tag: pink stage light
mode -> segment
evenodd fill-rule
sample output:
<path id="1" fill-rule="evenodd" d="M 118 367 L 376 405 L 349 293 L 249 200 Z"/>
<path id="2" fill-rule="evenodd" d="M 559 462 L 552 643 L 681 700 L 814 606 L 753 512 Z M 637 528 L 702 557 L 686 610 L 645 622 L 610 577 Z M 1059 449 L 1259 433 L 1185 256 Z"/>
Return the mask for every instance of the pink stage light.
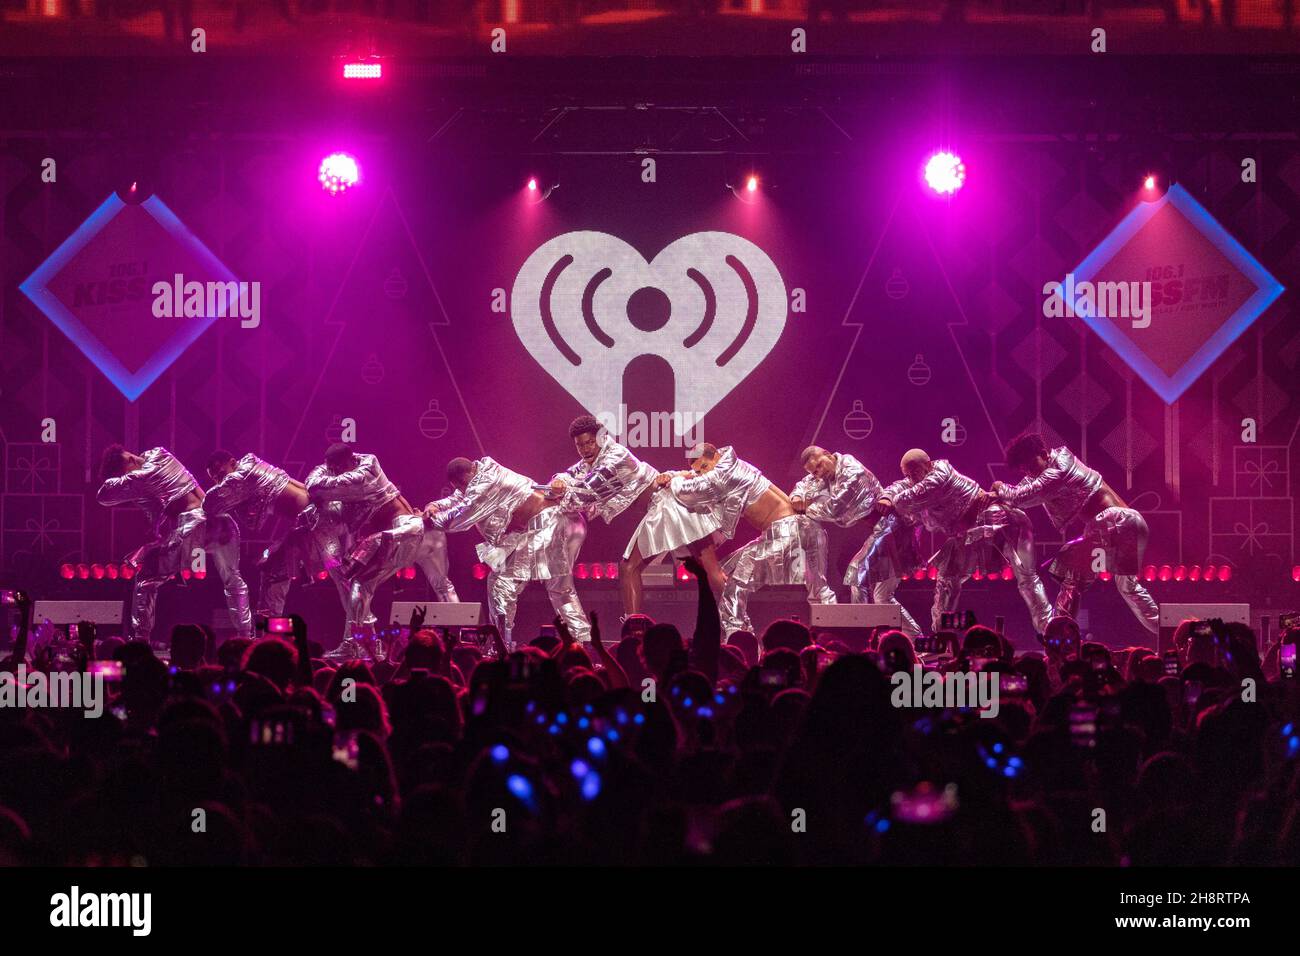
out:
<path id="1" fill-rule="evenodd" d="M 119 568 L 117 564 L 111 563 L 105 566 L 105 573 L 107 578 L 111 580 L 116 580 L 119 576 Z"/>
<path id="2" fill-rule="evenodd" d="M 950 152 L 942 151 L 932 155 L 926 162 L 924 176 L 927 184 L 932 190 L 941 195 L 952 195 L 963 186 L 966 176 L 966 168 L 960 157 Z"/>
<path id="3" fill-rule="evenodd" d="M 1002 569 L 1001 576 L 1002 580 L 1006 581 L 1010 581 L 1014 579 L 1014 571 L 1010 566 L 1006 566 Z"/>
<path id="4" fill-rule="evenodd" d="M 1204 569 L 1204 580 L 1208 582 L 1215 581 L 1218 575 L 1218 570 L 1216 566 L 1211 564 L 1206 566 Z"/>
<path id="5" fill-rule="evenodd" d="M 379 80 L 382 76 L 382 65 L 378 62 L 349 62 L 344 64 L 342 76 L 346 79 L 369 80 Z"/>
<path id="6" fill-rule="evenodd" d="M 756 192 L 758 185 L 758 178 L 754 174 L 747 177 L 745 189 L 749 192 L 752 193 Z"/>
<path id="7" fill-rule="evenodd" d="M 333 195 L 337 195 L 356 185 L 360 177 L 359 167 L 355 158 L 345 153 L 332 153 L 322 160 L 318 173 L 318 179 L 324 189 Z"/>
<path id="8" fill-rule="evenodd" d="M 914 580 L 918 581 L 922 581 L 926 579 L 926 568 L 919 568 L 914 572 L 913 576 Z"/>
<path id="9" fill-rule="evenodd" d="M 91 570 L 88 564 L 83 563 L 79 563 L 76 568 L 77 572 L 77 577 L 82 580 L 87 580 L 90 578 Z"/>
<path id="10" fill-rule="evenodd" d="M 604 580 L 604 565 L 598 562 L 591 565 L 591 576 L 593 580 Z"/>
<path id="11" fill-rule="evenodd" d="M 1225 564 L 1219 570 L 1219 580 L 1225 582 L 1231 580 L 1232 574 L 1232 566 Z"/>
<path id="12" fill-rule="evenodd" d="M 677 567 L 676 576 L 678 581 L 683 582 L 690 582 L 693 577 L 684 564 L 679 564 Z"/>
<path id="13" fill-rule="evenodd" d="M 486 580 L 490 570 L 489 566 L 481 562 L 474 564 L 473 575 L 476 580 Z"/>
<path id="14" fill-rule="evenodd" d="M 574 577 L 581 580 L 586 580 L 589 576 L 589 566 L 584 562 L 578 562 L 574 568 Z"/>
<path id="15" fill-rule="evenodd" d="M 538 184 L 537 179 L 535 177 L 528 179 L 527 185 L 527 189 L 531 192 L 535 193 L 538 189 Z"/>
<path id="16" fill-rule="evenodd" d="M 1104 582 L 1110 581 L 1113 577 L 1109 571 L 1102 570 L 1099 575 L 1100 579 Z"/>
<path id="17" fill-rule="evenodd" d="M 1188 577 L 1190 581 L 1196 582 L 1201 580 L 1202 570 L 1199 565 L 1193 565 L 1188 571 Z"/>
<path id="18" fill-rule="evenodd" d="M 612 580 L 618 579 L 618 566 L 617 562 L 608 562 L 605 571 L 607 579 Z"/>
<path id="19" fill-rule="evenodd" d="M 129 564 L 123 563 L 120 572 L 120 576 L 122 580 L 132 580 L 135 575 L 135 568 Z"/>
<path id="20" fill-rule="evenodd" d="M 76 573 L 76 569 L 71 563 L 65 563 L 60 566 L 60 577 L 66 580 L 72 580 Z M 1300 581 L 1300 576 L 1297 576 L 1295 580 Z M 1297 574 L 1300 574 L 1300 568 L 1297 568 Z"/>
<path id="21" fill-rule="evenodd" d="M 316 580 L 323 582 L 327 580 L 329 576 L 328 571 L 324 570 L 320 570 L 316 575 Z"/>
<path id="22" fill-rule="evenodd" d="M 1147 565 L 1143 570 L 1142 576 L 1145 582 L 1153 582 L 1156 580 L 1157 570 L 1154 565 Z"/>
<path id="23" fill-rule="evenodd" d="M 1147 175 L 1144 180 L 1143 185 L 1146 190 L 1153 190 L 1156 188 L 1157 180 L 1154 175 Z"/>
<path id="24" fill-rule="evenodd" d="M 1173 578 L 1175 581 L 1180 582 L 1186 580 L 1187 574 L 1186 566 L 1180 565 L 1175 568 Z"/>
<path id="25" fill-rule="evenodd" d="M 185 568 L 180 571 L 180 575 L 182 579 L 186 581 L 190 580 L 193 576 L 193 572 L 189 568 Z"/>
<path id="26" fill-rule="evenodd" d="M 91 565 L 91 577 L 96 580 L 102 580 L 105 576 L 105 569 L 103 565 L 96 563 Z"/>
<path id="27" fill-rule="evenodd" d="M 206 578 L 206 571 L 204 570 L 193 571 L 193 577 L 198 580 L 202 580 Z"/>
<path id="28" fill-rule="evenodd" d="M 930 565 L 927 570 L 927 576 L 929 580 L 936 580 L 938 576 L 938 570 L 936 566 Z"/>
<path id="29" fill-rule="evenodd" d="M 1167 565 L 1161 565 L 1158 576 L 1161 582 L 1167 582 L 1171 580 L 1173 576 L 1173 572 L 1171 566 Z"/>
<path id="30" fill-rule="evenodd" d="M 1294 566 L 1292 570 L 1292 577 L 1294 582 L 1300 583 L 1300 566 Z M 67 568 L 67 565 L 63 566 Z"/>

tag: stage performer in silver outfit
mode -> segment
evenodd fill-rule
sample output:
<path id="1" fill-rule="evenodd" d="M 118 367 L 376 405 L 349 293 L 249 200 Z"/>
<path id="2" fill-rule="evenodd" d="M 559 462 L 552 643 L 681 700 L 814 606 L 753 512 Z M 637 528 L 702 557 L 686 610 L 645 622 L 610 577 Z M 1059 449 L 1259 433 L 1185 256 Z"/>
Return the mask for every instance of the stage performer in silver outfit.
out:
<path id="1" fill-rule="evenodd" d="M 283 518 L 279 533 L 259 556 L 260 579 L 258 613 L 267 616 L 283 616 L 290 584 L 296 579 L 310 583 L 321 571 L 327 572 L 337 588 L 346 614 L 352 589 L 339 570 L 345 555 L 340 503 L 322 507 L 313 506 L 305 484 L 292 478 L 288 473 L 250 453 L 238 459 L 226 450 L 217 450 L 208 458 L 207 471 L 214 485 L 208 489 L 202 507 L 209 521 L 223 514 L 231 514 L 248 534 L 267 528 Z"/>
<path id="2" fill-rule="evenodd" d="M 135 639 L 149 640 L 154 626 L 158 590 L 182 570 L 191 568 L 195 549 L 203 548 L 221 580 L 229 613 L 239 637 L 252 636 L 253 626 L 248 589 L 239 569 L 239 529 L 229 516 L 206 521 L 203 507 L 204 493 L 186 467 L 163 447 L 153 448 L 138 456 L 119 445 L 111 445 L 103 451 L 97 500 L 104 506 L 133 505 L 145 511 L 154 529 L 155 539 L 133 552 L 126 560 L 136 569 L 131 602 L 130 636 Z"/>
<path id="3" fill-rule="evenodd" d="M 925 451 L 913 448 L 904 455 L 900 466 L 907 483 L 900 489 L 881 496 L 877 507 L 923 525 L 927 529 L 950 537 L 948 541 L 931 560 L 938 570 L 932 613 L 932 628 L 939 631 L 942 614 L 957 610 L 962 585 L 978 567 L 990 567 L 999 556 L 1011 567 L 1037 633 L 1043 633 L 1051 617 L 1051 608 L 1036 569 L 1031 524 L 1024 512 L 995 501 L 976 481 L 961 473 L 945 460 L 932 461 Z"/>
<path id="4" fill-rule="evenodd" d="M 584 415 L 572 421 L 569 432 L 581 459 L 551 481 L 551 497 L 558 499 L 567 494 L 582 507 L 587 518 L 599 517 L 610 523 L 634 506 L 644 514 L 626 548 L 619 567 L 619 583 L 625 616 L 642 612 L 642 570 L 662 554 L 687 553 L 694 554 L 707 571 L 715 589 L 721 591 L 726 578 L 716 554 L 713 536 L 720 524 L 714 513 L 695 513 L 684 508 L 668 490 L 654 487 L 659 471 L 639 458 L 613 438 L 594 416 Z"/>
<path id="5" fill-rule="evenodd" d="M 427 504 L 424 514 L 429 524 L 440 532 L 457 533 L 477 527 L 484 540 L 477 547 L 478 558 L 490 567 L 487 583 L 489 616 L 509 648 L 514 646 L 512 634 L 519 596 L 530 581 L 543 581 L 554 609 L 576 639 L 587 642 L 591 630 L 574 586 L 572 569 L 587 531 L 580 503 L 565 496 L 556 502 L 540 491 L 531 479 L 504 467 L 487 456 L 474 461 L 458 457 L 447 464 L 447 476 L 454 489 L 452 496 Z"/>
<path id="6" fill-rule="evenodd" d="M 1153 635 L 1159 632 L 1159 608 L 1137 579 L 1149 533 L 1147 525 L 1141 514 L 1127 505 L 1095 471 L 1082 462 L 1065 446 L 1050 448 L 1040 434 L 1026 434 L 1012 441 L 1006 452 L 1007 463 L 1026 477 L 1014 486 L 995 481 L 991 489 L 997 499 L 1019 509 L 1042 504 L 1054 525 L 1063 535 L 1078 531 L 1078 536 L 1066 541 L 1046 572 L 1061 583 L 1055 606 L 1056 613 L 1076 618 L 1081 598 L 1103 569 L 1111 574 L 1119 592 L 1143 627 Z"/>
<path id="7" fill-rule="evenodd" d="M 412 565 L 420 567 L 439 601 L 460 600 L 447 574 L 448 558 L 445 534 L 428 526 L 420 512 L 416 511 L 386 476 L 375 455 L 355 453 L 348 444 L 338 443 L 326 450 L 325 462 L 312 471 L 305 484 L 312 501 L 319 506 L 340 502 L 342 520 L 349 536 L 348 551 L 340 570 L 351 586 L 344 644 L 331 654 L 336 657 L 357 655 L 361 649 L 354 640 L 360 634 L 372 634 L 377 621 L 370 607 L 377 588 L 401 568 Z M 377 645 L 376 652 L 382 656 L 383 648 Z"/>
<path id="8" fill-rule="evenodd" d="M 720 533 L 733 538 L 741 515 L 758 531 L 760 536 L 730 555 L 723 567 L 728 576 L 718 605 L 725 635 L 753 628 L 746 609 L 750 595 L 763 586 L 801 583 L 806 585 L 809 603 L 837 603 L 834 593 L 826 583 L 825 548 L 819 548 L 818 538 L 825 535 L 810 518 L 795 512 L 788 497 L 753 465 L 737 457 L 732 447 L 717 448 L 708 443 L 696 447 L 691 471 L 660 474 L 655 483 L 670 490 L 687 509 L 714 513 L 721 524 Z"/>
<path id="9" fill-rule="evenodd" d="M 801 463 L 808 474 L 796 484 L 790 495 L 795 512 L 805 514 L 820 525 L 831 524 L 846 528 L 868 519 L 872 529 L 846 571 L 844 582 L 850 586 L 852 603 L 892 603 L 900 608 L 903 631 L 914 638 L 921 630 L 908 611 L 894 598 L 899 582 L 921 563 L 919 551 L 919 529 L 896 514 L 879 517 L 874 506 L 881 495 L 895 493 L 906 483 L 902 480 L 884 490 L 874 474 L 851 455 L 831 452 L 817 446 L 810 446 L 801 453 Z M 819 542 L 822 566 L 828 566 L 826 535 L 822 532 Z"/>

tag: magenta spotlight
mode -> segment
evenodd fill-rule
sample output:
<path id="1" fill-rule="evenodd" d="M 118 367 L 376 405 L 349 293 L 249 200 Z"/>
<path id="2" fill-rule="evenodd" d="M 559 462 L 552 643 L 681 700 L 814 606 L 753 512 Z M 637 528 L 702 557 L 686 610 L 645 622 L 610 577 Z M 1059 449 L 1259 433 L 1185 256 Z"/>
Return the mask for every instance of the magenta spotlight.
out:
<path id="1" fill-rule="evenodd" d="M 538 188 L 538 184 L 535 177 L 529 179 L 527 183 L 527 189 L 531 192 L 535 193 Z"/>
<path id="2" fill-rule="evenodd" d="M 1155 175 L 1147 175 L 1144 180 L 1143 185 L 1146 190 L 1152 190 L 1156 188 L 1157 181 Z"/>
<path id="3" fill-rule="evenodd" d="M 751 193 L 755 192 L 758 187 L 758 178 L 754 175 L 750 175 L 746 181 L 746 190 Z"/>
<path id="4" fill-rule="evenodd" d="M 963 162 L 956 154 L 944 151 L 933 154 L 927 161 L 924 170 L 924 177 L 928 186 L 940 195 L 951 195 L 963 186 L 966 175 L 966 170 Z"/>
<path id="5" fill-rule="evenodd" d="M 324 158 L 319 167 L 318 178 L 323 188 L 334 196 L 356 185 L 359 180 L 359 167 L 355 158 L 345 153 L 333 153 Z"/>

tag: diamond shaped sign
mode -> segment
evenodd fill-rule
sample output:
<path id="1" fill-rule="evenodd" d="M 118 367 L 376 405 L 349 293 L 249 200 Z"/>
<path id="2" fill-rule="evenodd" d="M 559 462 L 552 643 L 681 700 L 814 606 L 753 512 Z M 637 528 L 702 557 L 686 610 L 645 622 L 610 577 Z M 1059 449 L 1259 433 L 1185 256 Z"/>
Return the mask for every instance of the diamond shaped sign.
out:
<path id="1" fill-rule="evenodd" d="M 1140 203 L 1073 271 L 1074 283 L 1150 283 L 1149 325 L 1083 311 L 1078 314 L 1167 404 L 1171 404 L 1284 292 L 1283 286 L 1180 185 L 1175 184 L 1157 201 Z"/>
<path id="2" fill-rule="evenodd" d="M 162 282 L 170 287 L 182 277 L 185 283 L 236 282 L 235 276 L 175 215 L 156 195 L 138 204 L 128 204 L 113 194 L 18 287 L 129 400 L 135 401 L 223 312 L 206 309 L 194 316 L 155 317 L 153 305 L 155 283 Z"/>

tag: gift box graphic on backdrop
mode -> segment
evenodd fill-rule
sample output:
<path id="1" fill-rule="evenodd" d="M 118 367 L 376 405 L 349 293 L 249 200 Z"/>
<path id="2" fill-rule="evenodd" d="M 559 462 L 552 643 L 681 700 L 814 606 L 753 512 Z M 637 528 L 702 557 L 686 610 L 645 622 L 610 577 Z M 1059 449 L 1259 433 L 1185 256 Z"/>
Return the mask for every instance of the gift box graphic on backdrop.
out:
<path id="1" fill-rule="evenodd" d="M 1210 498 L 1210 529 L 1211 551 L 1237 564 L 1247 565 L 1267 561 L 1283 561 L 1289 566 L 1292 560 L 1293 546 L 1293 501 L 1289 498 Z"/>
<path id="2" fill-rule="evenodd" d="M 1289 449 L 1285 446 L 1240 445 L 1233 448 L 1233 487 L 1235 496 L 1241 498 L 1255 498 L 1290 497 L 1289 466 Z"/>
<path id="3" fill-rule="evenodd" d="M 61 449 L 57 443 L 12 443 L 5 450 L 5 478 L 3 489 L 7 493 L 26 494 L 60 493 Z"/>
<path id="4" fill-rule="evenodd" d="M 23 494 L 5 493 L 0 504 L 0 551 L 7 555 L 42 555 L 54 561 L 80 560 L 84 550 L 84 516 L 85 496 L 78 494 Z"/>

